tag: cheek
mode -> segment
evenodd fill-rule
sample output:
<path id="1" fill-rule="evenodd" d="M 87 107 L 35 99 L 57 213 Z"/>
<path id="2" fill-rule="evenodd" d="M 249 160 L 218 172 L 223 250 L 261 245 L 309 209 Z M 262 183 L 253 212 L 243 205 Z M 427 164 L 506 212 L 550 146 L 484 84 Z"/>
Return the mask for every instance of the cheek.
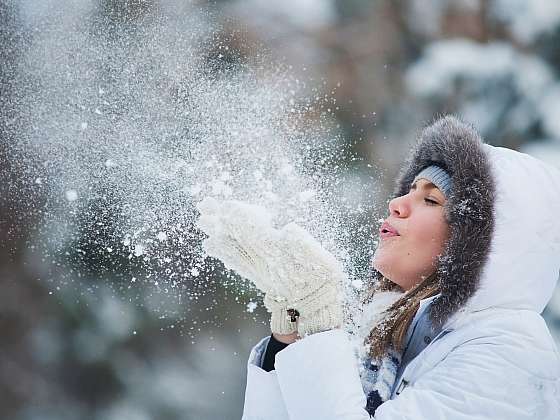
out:
<path id="1" fill-rule="evenodd" d="M 416 214 L 417 217 L 409 222 L 406 238 L 406 249 L 416 264 L 420 271 L 424 270 L 431 266 L 436 256 L 442 253 L 447 239 L 448 226 L 445 220 L 442 212 L 437 212 L 432 209 L 425 209 L 425 211 Z"/>
<path id="2" fill-rule="evenodd" d="M 441 254 L 448 236 L 448 228 L 442 216 L 435 219 L 433 212 L 413 220 L 409 220 L 406 227 L 406 236 L 380 241 L 371 262 L 373 267 L 396 282 L 397 278 L 411 278 L 421 274 L 423 275 L 432 271 L 436 256 Z"/>
<path id="3" fill-rule="evenodd" d="M 447 225 L 443 220 L 438 220 L 438 223 L 424 224 L 422 229 L 418 231 L 414 238 L 415 242 L 415 249 L 420 253 L 427 262 L 443 252 L 448 236 L 448 230 Z"/>

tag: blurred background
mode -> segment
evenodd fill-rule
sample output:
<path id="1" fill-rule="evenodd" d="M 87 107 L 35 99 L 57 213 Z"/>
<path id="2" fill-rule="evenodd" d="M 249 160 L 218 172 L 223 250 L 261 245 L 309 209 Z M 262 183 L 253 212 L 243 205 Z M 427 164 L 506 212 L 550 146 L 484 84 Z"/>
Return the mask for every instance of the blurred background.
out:
<path id="1" fill-rule="evenodd" d="M 268 318 L 257 293 L 219 271 L 208 270 L 204 281 L 183 280 L 176 292 L 163 292 L 157 278 L 163 272 L 133 259 L 143 254 L 137 245 L 131 255 L 112 253 L 111 208 L 100 205 L 72 211 L 73 224 L 65 225 L 66 216 L 52 218 L 52 203 L 37 171 L 44 169 L 50 178 L 66 170 L 57 158 L 80 161 L 79 151 L 98 138 L 117 138 L 92 123 L 79 122 L 77 130 L 96 129 L 82 144 L 60 127 L 69 124 L 70 108 L 80 108 L 90 71 L 124 89 L 140 79 L 129 73 L 121 84 L 119 76 L 142 50 L 147 37 L 140 29 L 148 23 L 162 46 L 178 40 L 165 37 L 170 26 L 203 36 L 188 38 L 196 45 L 191 62 L 175 64 L 182 72 L 194 59 L 205 72 L 205 80 L 234 80 L 241 74 L 279 69 L 277 77 L 299 83 L 296 103 L 322 103 L 319 108 L 300 106 L 296 122 L 315 136 L 314 147 L 324 138 L 326 145 L 334 138 L 342 154 L 321 164 L 345 165 L 343 189 L 353 208 L 363 206 L 368 211 L 355 222 L 368 232 L 368 223 L 383 216 L 396 173 L 419 128 L 441 113 L 455 112 L 478 127 L 488 143 L 522 150 L 560 167 L 560 2 L 544 0 L 346 0 L 222 1 L 95 0 L 72 2 L 0 0 L 0 348 L 0 418 L 13 420 L 84 419 L 240 419 L 242 411 L 247 355 L 257 340 L 268 334 Z M 560 295 L 558 291 L 543 314 L 556 341 L 560 345 Z M 84 62 L 79 38 L 104 36 L 104 44 Z M 193 258 L 182 256 L 191 275 L 197 277 L 206 266 L 189 264 Z M 44 240 L 72 228 L 71 242 Z M 78 192 L 65 188 L 65 201 L 75 202 Z M 113 116 L 128 112 L 134 105 L 121 103 Z M 66 178 L 80 177 L 83 167 L 73 166 Z M 183 248 L 174 242 L 165 251 L 170 256 Z M 156 59 L 141 69 L 145 76 L 158 64 Z M 362 188 L 374 179 L 373 196 Z M 72 140 L 57 144 L 62 132 Z M 45 87 L 55 77 L 57 90 Z M 221 175 L 220 192 L 228 178 Z M 166 107 L 152 103 L 152 111 Z M 241 108 L 234 113 L 256 112 Z M 100 116 L 105 109 L 92 108 Z M 160 231 L 158 241 L 168 237 Z M 209 103 L 220 103 L 219 95 Z"/>

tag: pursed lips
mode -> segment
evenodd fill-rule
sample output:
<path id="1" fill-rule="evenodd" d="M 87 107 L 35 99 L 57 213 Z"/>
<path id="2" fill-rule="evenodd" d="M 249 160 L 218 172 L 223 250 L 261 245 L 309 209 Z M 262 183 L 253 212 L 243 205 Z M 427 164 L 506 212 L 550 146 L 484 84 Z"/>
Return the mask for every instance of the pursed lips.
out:
<path id="1" fill-rule="evenodd" d="M 399 232 L 392 226 L 386 221 L 385 221 L 380 228 L 379 231 L 381 238 L 384 239 L 391 237 L 400 236 Z"/>

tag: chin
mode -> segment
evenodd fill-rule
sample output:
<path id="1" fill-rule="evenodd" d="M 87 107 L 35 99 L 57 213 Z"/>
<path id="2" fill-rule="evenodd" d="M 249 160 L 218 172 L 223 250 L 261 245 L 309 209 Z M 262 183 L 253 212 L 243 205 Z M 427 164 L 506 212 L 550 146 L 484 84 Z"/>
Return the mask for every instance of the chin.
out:
<path id="1" fill-rule="evenodd" d="M 392 281 L 391 278 L 392 276 L 390 271 L 388 268 L 390 265 L 384 263 L 378 259 L 373 258 L 372 264 L 373 268 L 379 272 L 386 278 Z"/>
<path id="2" fill-rule="evenodd" d="M 396 285 L 402 290 L 406 290 L 401 283 L 403 283 L 394 279 L 399 279 L 400 277 L 399 275 L 393 272 L 390 268 L 398 264 L 398 262 L 390 261 L 390 259 L 384 258 L 380 255 L 374 254 L 372 261 L 372 267 L 382 274 L 384 277 Z"/>
<path id="3" fill-rule="evenodd" d="M 394 266 L 396 262 L 392 261 L 395 258 L 387 258 L 391 256 L 389 254 L 388 256 L 386 251 L 379 248 L 377 248 L 372 258 L 372 266 L 384 276 L 389 278 L 389 267 Z"/>

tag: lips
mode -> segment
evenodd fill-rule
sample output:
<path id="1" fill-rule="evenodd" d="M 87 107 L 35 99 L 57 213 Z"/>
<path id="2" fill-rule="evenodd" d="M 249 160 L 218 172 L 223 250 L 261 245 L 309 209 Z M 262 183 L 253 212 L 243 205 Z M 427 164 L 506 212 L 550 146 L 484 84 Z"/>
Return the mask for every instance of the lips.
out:
<path id="1" fill-rule="evenodd" d="M 400 236 L 399 232 L 392 226 L 386 221 L 382 224 L 382 225 L 379 230 L 381 238 L 385 239 L 386 238 L 396 236 Z"/>

